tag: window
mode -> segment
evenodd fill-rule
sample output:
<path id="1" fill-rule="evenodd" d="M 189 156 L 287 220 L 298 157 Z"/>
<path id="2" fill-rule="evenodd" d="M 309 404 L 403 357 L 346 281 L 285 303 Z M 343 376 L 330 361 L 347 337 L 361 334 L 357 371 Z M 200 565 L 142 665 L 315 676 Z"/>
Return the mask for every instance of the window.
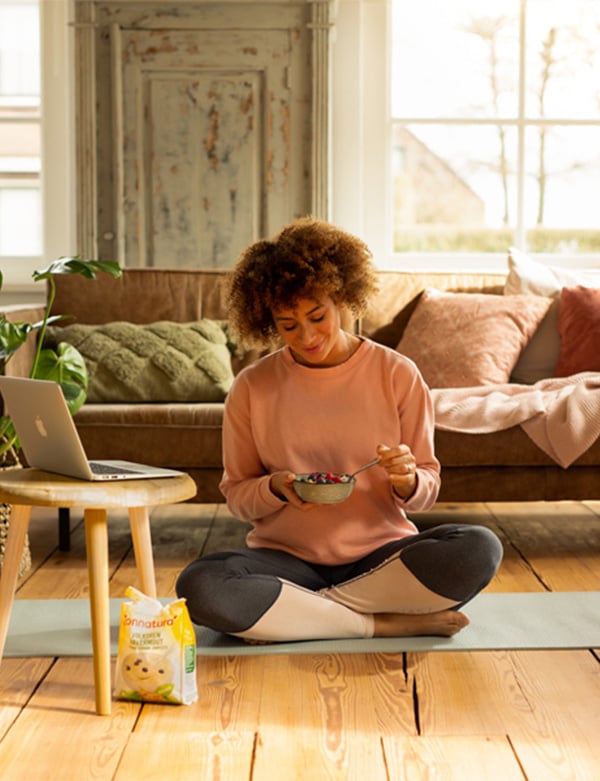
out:
<path id="1" fill-rule="evenodd" d="M 391 6 L 390 153 L 393 247 L 395 253 L 504 253 L 511 244 L 535 253 L 569 256 L 600 254 L 600 3 L 593 0 L 432 0 L 393 0 Z"/>
<path id="2" fill-rule="evenodd" d="M 40 186 L 41 151 L 40 128 L 40 46 L 38 4 L 35 0 L 1 0 L 0 5 L 0 257 L 4 266 L 6 262 L 17 263 L 20 257 L 42 256 L 42 208 Z"/>

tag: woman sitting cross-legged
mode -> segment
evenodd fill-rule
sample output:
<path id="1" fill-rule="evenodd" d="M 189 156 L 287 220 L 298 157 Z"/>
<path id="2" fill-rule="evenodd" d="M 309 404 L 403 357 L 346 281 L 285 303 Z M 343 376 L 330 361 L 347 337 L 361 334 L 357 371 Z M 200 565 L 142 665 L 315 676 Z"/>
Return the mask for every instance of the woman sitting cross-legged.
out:
<path id="1" fill-rule="evenodd" d="M 440 466 L 433 449 L 433 412 L 430 393 L 414 363 L 397 352 L 343 329 L 343 312 L 359 315 L 378 287 L 370 251 L 361 240 L 325 222 L 303 217 L 283 229 L 272 239 L 255 242 L 242 253 L 232 273 L 229 307 L 231 325 L 241 343 L 269 345 L 278 337 L 284 345 L 239 372 L 225 402 L 223 433 L 224 474 L 220 486 L 232 514 L 251 525 L 245 549 L 224 551 L 201 557 L 187 566 L 177 580 L 177 595 L 186 598 L 193 622 L 254 642 L 383 636 L 453 635 L 469 623 L 461 608 L 488 584 L 500 564 L 503 549 L 497 537 L 486 527 L 447 523 L 420 533 L 406 513 L 429 510 L 436 500 L 440 485 Z M 379 464 L 359 474 L 350 497 L 338 504 L 304 503 L 294 490 L 295 474 L 321 471 L 350 473 L 377 456 Z"/>

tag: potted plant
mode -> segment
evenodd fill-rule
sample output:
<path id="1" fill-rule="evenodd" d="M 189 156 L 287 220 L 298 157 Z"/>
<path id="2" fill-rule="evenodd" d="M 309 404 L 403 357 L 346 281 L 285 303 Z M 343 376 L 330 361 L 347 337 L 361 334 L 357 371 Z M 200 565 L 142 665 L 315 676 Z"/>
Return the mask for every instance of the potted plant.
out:
<path id="1" fill-rule="evenodd" d="M 36 323 L 21 322 L 11 323 L 0 313 L 0 369 L 3 373 L 6 364 L 25 342 L 31 331 L 39 330 L 35 355 L 30 372 L 30 377 L 55 381 L 60 384 L 71 413 L 75 414 L 85 401 L 87 393 L 88 376 L 85 361 L 77 349 L 66 343 L 60 343 L 55 350 L 43 347 L 44 337 L 48 325 L 65 318 L 69 315 L 50 315 L 55 297 L 55 276 L 61 274 L 78 274 L 93 280 L 98 272 L 108 273 L 115 278 L 121 276 L 122 270 L 117 262 L 86 259 L 75 257 L 61 257 L 50 264 L 46 269 L 32 272 L 34 281 L 46 280 L 48 284 L 48 293 L 43 319 Z M 0 419 L 0 457 L 18 448 L 18 441 L 10 417 L 3 415 Z M 0 272 L 0 290 L 2 285 L 2 276 Z"/>
<path id="2" fill-rule="evenodd" d="M 9 360 L 24 344 L 31 332 L 39 330 L 35 353 L 29 377 L 57 381 L 61 386 L 71 413 L 75 413 L 84 404 L 87 394 L 88 376 L 85 361 L 77 349 L 66 343 L 59 343 L 56 350 L 43 347 L 44 336 L 48 325 L 69 315 L 50 315 L 55 297 L 55 276 L 59 274 L 78 274 L 93 280 L 98 272 L 105 272 L 116 278 L 123 273 L 117 262 L 86 259 L 75 256 L 58 258 L 45 269 L 32 274 L 34 281 L 47 280 L 48 288 L 47 299 L 42 320 L 36 323 L 20 322 L 12 323 L 0 312 L 0 373 L 4 373 L 4 368 Z M 0 420 L 0 469 L 21 466 L 18 457 L 19 441 L 9 416 L 1 415 Z M 11 507 L 5 504 L 0 504 L 0 568 L 2 563 Z M 29 545 L 26 539 L 20 566 L 20 576 L 32 566 Z M 2 286 L 2 275 L 0 271 L 0 290 Z"/>

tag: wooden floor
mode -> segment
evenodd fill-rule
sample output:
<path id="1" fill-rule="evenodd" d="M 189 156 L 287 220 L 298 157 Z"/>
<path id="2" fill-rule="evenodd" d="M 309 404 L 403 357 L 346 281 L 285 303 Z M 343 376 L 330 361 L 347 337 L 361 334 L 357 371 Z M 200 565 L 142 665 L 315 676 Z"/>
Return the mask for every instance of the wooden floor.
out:
<path id="1" fill-rule="evenodd" d="M 5 781 L 83 781 L 90 779 L 185 781 L 317 781 L 333 779 L 364 781 L 446 779 L 485 781 L 519 779 L 593 781 L 600 779 L 600 651 L 594 650 L 299 656 L 272 655 L 199 658 L 199 701 L 192 706 L 167 706 L 114 702 L 112 717 L 95 716 L 91 658 L 45 658 L 5 659 L 0 668 L 0 780 Z M 423 527 L 459 518 L 491 526 L 505 542 L 505 559 L 491 591 L 600 590 L 600 502 L 515 505 L 505 504 L 442 506 L 416 520 Z M 170 596 L 180 569 L 197 554 L 242 543 L 244 528 L 219 505 L 182 505 L 157 509 L 152 517 L 159 595 Z M 88 593 L 82 520 L 74 515 L 71 552 L 58 552 L 55 516 L 37 510 L 30 533 L 34 566 L 19 586 L 18 598 L 82 598 Z M 127 584 L 137 584 L 126 517 L 110 515 L 111 596 L 121 597 Z"/>

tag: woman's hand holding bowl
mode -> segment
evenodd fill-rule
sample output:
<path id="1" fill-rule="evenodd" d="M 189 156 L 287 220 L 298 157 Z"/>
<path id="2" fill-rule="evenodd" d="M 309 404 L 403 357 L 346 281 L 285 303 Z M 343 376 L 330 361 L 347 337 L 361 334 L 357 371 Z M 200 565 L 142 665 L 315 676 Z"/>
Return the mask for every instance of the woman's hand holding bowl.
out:
<path id="1" fill-rule="evenodd" d="M 271 475 L 270 482 L 271 491 L 280 498 L 288 502 L 292 505 L 302 510 L 308 510 L 314 507 L 315 503 L 305 502 L 300 498 L 294 489 L 294 482 L 296 478 L 295 472 L 287 471 L 280 471 Z"/>

